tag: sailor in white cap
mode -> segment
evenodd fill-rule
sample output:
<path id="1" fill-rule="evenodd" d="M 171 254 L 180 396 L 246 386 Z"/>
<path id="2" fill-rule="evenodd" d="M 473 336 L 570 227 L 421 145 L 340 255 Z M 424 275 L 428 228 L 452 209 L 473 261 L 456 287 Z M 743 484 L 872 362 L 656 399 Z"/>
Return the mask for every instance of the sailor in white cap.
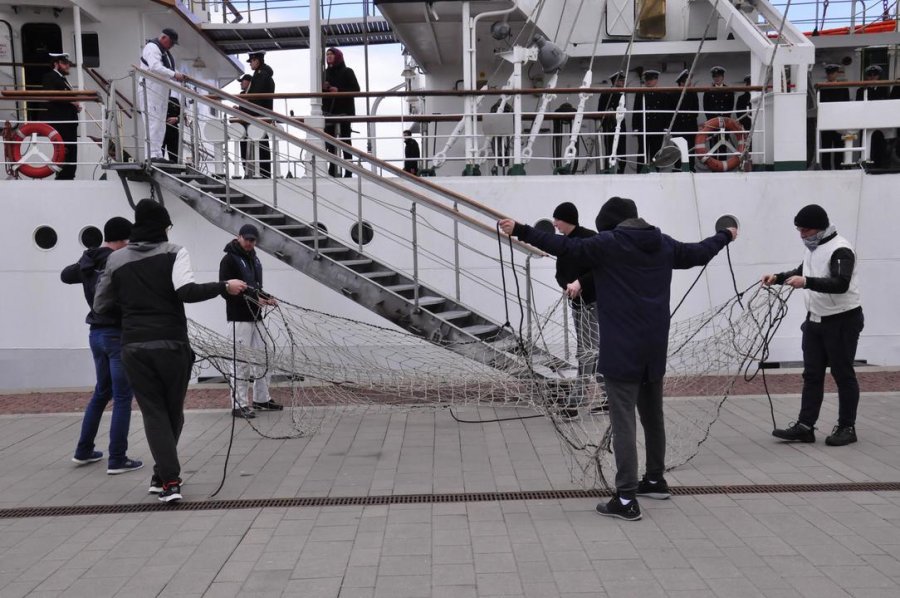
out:
<path id="1" fill-rule="evenodd" d="M 721 116 L 731 118 L 733 115 L 734 104 L 735 100 L 733 91 L 706 91 L 703 97 L 703 107 L 707 120 Z M 720 66 L 715 66 L 710 69 L 713 82 L 711 87 L 725 87 L 724 77 L 726 70 Z"/>
<path id="2" fill-rule="evenodd" d="M 857 101 L 868 100 L 880 100 L 889 99 L 890 94 L 890 90 L 889 86 L 874 86 L 872 87 L 861 87 L 857 89 L 856 98 Z M 882 66 L 877 65 L 870 65 L 864 71 L 864 80 L 868 82 L 871 81 L 879 81 L 883 72 Z"/>
<path id="3" fill-rule="evenodd" d="M 149 130 L 148 139 L 149 146 L 148 157 L 151 161 L 167 161 L 163 149 L 163 144 L 166 128 L 166 122 L 170 91 L 169 87 L 150 78 L 146 78 L 142 80 L 146 86 L 146 102 L 144 108 Z M 141 62 L 141 67 L 164 78 L 173 79 L 180 82 L 184 80 L 185 74 L 175 71 L 175 62 L 170 52 L 171 48 L 178 43 L 178 33 L 172 29 L 164 28 L 158 38 L 148 40 L 142 51 Z M 144 103 L 143 94 L 139 89 L 142 104 Z"/>
<path id="4" fill-rule="evenodd" d="M 79 103 L 64 99 L 47 102 L 43 117 L 60 135 L 65 143 L 65 157 L 63 165 L 56 175 L 56 180 L 71 180 L 75 178 L 77 163 L 77 147 L 78 113 L 82 110 Z M 68 91 L 73 89 L 66 78 L 72 64 L 67 53 L 49 53 L 51 70 L 44 74 L 42 81 L 42 89 L 46 91 Z"/>
<path id="5" fill-rule="evenodd" d="M 623 93 L 615 91 L 600 93 L 597 110 L 601 112 L 608 112 L 600 120 L 600 128 L 604 149 L 604 156 L 608 157 L 612 155 L 614 135 L 616 127 L 616 118 L 615 113 Z M 625 161 L 621 159 L 621 155 L 625 152 L 626 144 L 625 132 L 628 130 L 624 118 L 620 128 L 620 133 L 616 147 L 617 165 L 617 172 L 620 174 L 624 172 L 626 165 Z M 612 88 L 622 88 L 625 84 L 625 74 L 621 71 L 617 71 L 608 77 Z"/>

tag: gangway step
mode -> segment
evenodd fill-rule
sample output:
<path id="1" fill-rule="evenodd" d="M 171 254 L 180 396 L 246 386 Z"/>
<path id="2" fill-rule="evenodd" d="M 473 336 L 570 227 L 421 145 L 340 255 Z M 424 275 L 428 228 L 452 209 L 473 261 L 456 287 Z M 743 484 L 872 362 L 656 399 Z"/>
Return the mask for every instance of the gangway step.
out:
<path id="1" fill-rule="evenodd" d="M 413 291 L 419 285 L 413 284 L 400 284 L 398 285 L 393 285 L 385 287 L 388 290 L 399 294 L 404 292 Z"/>
<path id="2" fill-rule="evenodd" d="M 425 296 L 418 299 L 418 305 L 426 307 L 443 304 L 446 300 L 445 298 L 436 296 Z"/>
<path id="3" fill-rule="evenodd" d="M 397 273 L 393 271 L 376 271 L 374 272 L 363 272 L 359 274 L 368 279 L 387 278 L 396 275 Z"/>
<path id="4" fill-rule="evenodd" d="M 465 333 L 477 337 L 489 334 L 499 330 L 499 326 L 488 324 L 481 324 L 460 328 Z"/>
<path id="5" fill-rule="evenodd" d="M 452 320 L 465 318 L 471 316 L 473 312 L 466 310 L 450 310 L 443 312 L 433 312 L 435 315 L 444 320 Z"/>
<path id="6" fill-rule="evenodd" d="M 352 250 L 346 247 L 320 247 L 318 251 L 322 254 L 333 254 L 346 253 L 352 251 Z"/>
<path id="7" fill-rule="evenodd" d="M 372 264 L 374 260 L 368 259 L 354 259 L 352 260 L 339 260 L 338 263 L 345 266 L 350 267 L 360 266 Z"/>

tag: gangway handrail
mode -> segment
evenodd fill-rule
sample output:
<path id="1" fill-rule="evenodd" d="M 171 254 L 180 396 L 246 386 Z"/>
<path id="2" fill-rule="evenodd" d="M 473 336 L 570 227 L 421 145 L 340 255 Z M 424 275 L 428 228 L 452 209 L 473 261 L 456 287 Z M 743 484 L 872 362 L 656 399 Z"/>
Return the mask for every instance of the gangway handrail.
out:
<path id="1" fill-rule="evenodd" d="M 392 179 L 380 176 L 362 167 L 360 163 L 345 160 L 319 146 L 280 129 L 274 123 L 300 128 L 313 138 L 328 138 L 328 143 L 362 161 L 368 162 L 392 173 L 405 182 L 428 190 L 495 220 L 504 219 L 506 215 L 467 197 L 422 178 L 414 176 L 393 165 L 328 135 L 318 129 L 244 100 L 240 97 L 222 93 L 220 89 L 212 87 L 204 82 L 185 76 L 185 80 L 195 86 L 210 92 L 215 91 L 218 97 L 226 96 L 227 100 L 261 115 L 257 117 L 230 106 L 137 66 L 133 66 L 134 71 L 144 77 L 149 78 L 222 112 L 245 121 L 252 120 L 254 125 L 268 133 L 278 136 L 327 161 L 332 161 L 363 178 L 413 200 L 424 204 L 480 233 L 492 236 L 499 234 L 496 229 L 401 184 Z M 545 253 L 529 245 L 514 239 L 512 243 L 515 248 L 533 256 L 542 257 Z"/>

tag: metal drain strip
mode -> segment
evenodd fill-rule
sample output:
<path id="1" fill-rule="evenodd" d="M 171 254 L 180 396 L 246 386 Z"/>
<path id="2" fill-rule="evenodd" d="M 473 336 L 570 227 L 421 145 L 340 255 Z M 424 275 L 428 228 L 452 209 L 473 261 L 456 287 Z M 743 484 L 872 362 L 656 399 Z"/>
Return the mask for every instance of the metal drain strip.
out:
<path id="1" fill-rule="evenodd" d="M 367 506 L 401 504 L 434 504 L 439 503 L 534 500 L 555 500 L 608 497 L 611 491 L 592 489 L 588 490 L 557 490 L 439 494 L 387 495 L 336 497 L 307 497 L 186 501 L 173 504 L 165 504 L 158 502 L 130 504 L 84 505 L 33 507 L 20 507 L 0 509 L 0 519 L 138 513 L 169 511 L 197 511 L 266 508 L 356 506 Z M 858 483 L 697 486 L 670 487 L 671 493 L 676 496 L 735 494 L 760 494 L 783 493 L 900 491 L 900 482 L 862 482 Z"/>

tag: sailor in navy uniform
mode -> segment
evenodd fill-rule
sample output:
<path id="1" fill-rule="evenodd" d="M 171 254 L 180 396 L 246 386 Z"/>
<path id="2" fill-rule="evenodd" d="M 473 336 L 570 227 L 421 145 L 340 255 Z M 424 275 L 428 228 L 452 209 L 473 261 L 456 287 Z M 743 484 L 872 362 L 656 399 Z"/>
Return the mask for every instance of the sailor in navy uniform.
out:
<path id="1" fill-rule="evenodd" d="M 735 112 L 738 120 L 744 130 L 749 132 L 751 128 L 752 122 L 751 95 L 750 91 L 746 91 L 737 97 L 735 107 Z M 751 75 L 747 74 L 743 80 L 744 85 L 749 87 L 751 84 Z"/>
<path id="2" fill-rule="evenodd" d="M 636 94 L 633 107 L 632 126 L 635 132 L 643 131 L 646 135 L 638 135 L 638 147 L 639 159 L 648 166 L 661 148 L 665 131 L 669 126 L 674 108 L 673 96 L 670 92 L 651 91 L 640 94 Z M 659 79 L 659 71 L 653 70 L 646 70 L 643 75 L 645 88 L 655 88 Z"/>
<path id="3" fill-rule="evenodd" d="M 850 101 L 849 88 L 820 88 L 819 93 L 819 102 L 845 102 Z M 840 148 L 844 146 L 841 133 L 837 131 L 822 131 L 820 135 L 820 146 L 822 150 Z M 821 154 L 820 159 L 823 170 L 840 169 L 843 162 L 843 152 L 830 152 Z M 836 64 L 826 64 L 825 68 L 826 82 L 837 82 L 840 70 L 840 66 Z"/>
<path id="4" fill-rule="evenodd" d="M 731 118 L 733 114 L 735 99 L 733 91 L 716 91 L 704 91 L 703 100 L 703 106 L 707 120 L 721 116 Z M 713 80 L 712 87 L 725 87 L 724 77 L 727 70 L 720 66 L 715 66 L 710 71 Z"/>
<path id="5" fill-rule="evenodd" d="M 685 91 L 676 117 L 673 132 L 674 136 L 680 137 L 685 140 L 690 156 L 689 160 L 690 170 L 694 171 L 694 159 L 693 155 L 696 136 L 699 130 L 698 120 L 699 116 L 699 97 L 696 91 Z M 690 73 L 689 69 L 684 69 L 676 79 L 676 84 L 680 87 L 690 87 L 692 83 L 689 78 Z M 677 96 L 674 101 L 677 106 L 678 100 Z"/>
<path id="6" fill-rule="evenodd" d="M 616 114 L 608 114 L 600 118 L 600 127 L 602 139 L 604 146 L 604 156 L 608 157 L 612 155 L 614 135 L 616 127 Z M 622 93 L 615 91 L 600 93 L 597 110 L 601 112 L 615 112 L 619 104 Z M 620 175 L 624 172 L 626 165 L 622 155 L 626 151 L 625 134 L 627 130 L 626 122 L 624 118 L 621 124 L 620 133 L 616 147 L 617 171 Z M 610 85 L 614 88 L 622 88 L 625 83 L 625 77 L 623 72 L 619 71 L 609 76 Z"/>
<path id="7" fill-rule="evenodd" d="M 65 144 L 65 154 L 64 163 L 55 178 L 59 180 L 71 180 L 75 178 L 77 158 L 78 113 L 82 110 L 79 103 L 66 100 L 55 100 L 46 102 L 44 118 L 52 127 L 58 131 Z M 46 91 L 64 91 L 73 90 L 66 77 L 72 64 L 67 53 L 49 53 L 52 69 L 45 74 L 42 81 L 42 89 Z"/>

